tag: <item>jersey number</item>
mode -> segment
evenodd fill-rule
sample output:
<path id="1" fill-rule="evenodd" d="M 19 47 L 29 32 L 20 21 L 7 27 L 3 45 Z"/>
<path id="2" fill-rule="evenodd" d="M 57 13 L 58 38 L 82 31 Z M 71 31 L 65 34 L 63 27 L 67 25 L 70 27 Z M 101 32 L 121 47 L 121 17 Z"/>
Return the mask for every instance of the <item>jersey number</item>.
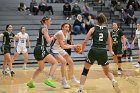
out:
<path id="1" fill-rule="evenodd" d="M 24 39 L 21 39 L 21 43 L 24 43 Z"/>
<path id="2" fill-rule="evenodd" d="M 99 41 L 103 41 L 103 33 L 99 33 Z"/>
<path id="3" fill-rule="evenodd" d="M 117 40 L 117 38 L 113 38 L 113 41 L 116 42 Z"/>

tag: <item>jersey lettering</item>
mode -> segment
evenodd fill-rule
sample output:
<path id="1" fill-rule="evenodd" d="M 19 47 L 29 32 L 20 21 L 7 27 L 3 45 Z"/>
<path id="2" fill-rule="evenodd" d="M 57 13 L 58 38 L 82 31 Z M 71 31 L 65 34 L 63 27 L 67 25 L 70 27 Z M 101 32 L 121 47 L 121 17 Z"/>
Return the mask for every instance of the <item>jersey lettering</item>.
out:
<path id="1" fill-rule="evenodd" d="M 99 33 L 99 41 L 103 41 L 103 33 Z"/>

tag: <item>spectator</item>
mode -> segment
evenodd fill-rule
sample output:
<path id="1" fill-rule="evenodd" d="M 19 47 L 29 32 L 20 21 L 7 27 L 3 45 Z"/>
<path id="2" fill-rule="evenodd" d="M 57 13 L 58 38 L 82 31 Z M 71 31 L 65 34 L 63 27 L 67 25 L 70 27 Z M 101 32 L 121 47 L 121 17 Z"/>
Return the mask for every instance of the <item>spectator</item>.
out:
<path id="1" fill-rule="evenodd" d="M 136 12 L 137 9 L 138 11 L 139 4 L 137 0 L 128 0 L 126 8 L 128 9 L 131 4 Z"/>
<path id="2" fill-rule="evenodd" d="M 18 6 L 18 11 L 25 11 L 26 10 L 26 6 L 22 1 Z"/>
<path id="3" fill-rule="evenodd" d="M 73 1 L 71 0 L 61 0 L 65 3 L 67 3 L 67 2 L 71 3 Z"/>
<path id="4" fill-rule="evenodd" d="M 135 23 L 137 22 L 137 19 L 134 14 L 134 10 L 132 5 L 130 5 L 128 10 L 127 11 L 127 24 L 128 26 L 130 22 L 131 24 L 131 20 L 134 24 Z"/>
<path id="5" fill-rule="evenodd" d="M 79 5 L 77 4 L 79 3 L 75 3 L 72 9 L 72 15 L 76 16 L 75 17 L 79 14 L 81 14 L 81 9 Z"/>
<path id="6" fill-rule="evenodd" d="M 85 3 L 82 9 L 83 10 L 82 13 L 87 20 L 89 14 L 91 14 L 91 10 L 88 4 L 86 3 Z"/>
<path id="7" fill-rule="evenodd" d="M 46 0 L 47 3 L 54 3 L 56 1 L 54 0 Z"/>
<path id="8" fill-rule="evenodd" d="M 114 8 L 116 11 L 120 11 L 121 13 L 122 9 L 124 9 L 120 2 L 117 2 L 117 3 Z"/>
<path id="9" fill-rule="evenodd" d="M 38 15 L 39 10 L 38 5 L 36 1 L 37 0 L 32 0 L 30 4 L 30 12 L 33 12 L 34 15 Z"/>
<path id="10" fill-rule="evenodd" d="M 71 6 L 67 1 L 63 6 L 63 13 L 66 17 L 66 20 L 71 20 Z"/>
<path id="11" fill-rule="evenodd" d="M 52 15 L 54 14 L 52 6 L 48 6 L 46 2 L 44 1 L 46 0 L 41 0 L 40 4 L 39 5 L 39 10 L 44 12 L 43 13 L 44 15 L 45 11 L 51 11 Z"/>
<path id="12" fill-rule="evenodd" d="M 90 14 L 89 16 L 88 14 L 88 18 L 86 22 L 84 23 L 86 23 L 85 28 L 87 32 L 91 29 L 90 28 L 94 27 L 95 23 L 95 21 Z"/>
<path id="13" fill-rule="evenodd" d="M 115 7 L 114 6 L 115 11 L 119 11 L 121 16 L 122 21 L 125 22 L 127 20 L 127 16 L 126 12 L 125 12 L 123 7 L 121 3 L 119 2 L 118 1 Z"/>
<path id="14" fill-rule="evenodd" d="M 117 3 L 117 0 L 111 0 L 111 3 L 114 7 Z"/>
<path id="15" fill-rule="evenodd" d="M 85 24 L 81 15 L 79 15 L 81 14 L 77 15 L 77 17 L 75 21 L 74 20 L 73 29 L 75 34 L 79 34 L 84 33 L 82 34 L 86 33 L 85 26 Z"/>

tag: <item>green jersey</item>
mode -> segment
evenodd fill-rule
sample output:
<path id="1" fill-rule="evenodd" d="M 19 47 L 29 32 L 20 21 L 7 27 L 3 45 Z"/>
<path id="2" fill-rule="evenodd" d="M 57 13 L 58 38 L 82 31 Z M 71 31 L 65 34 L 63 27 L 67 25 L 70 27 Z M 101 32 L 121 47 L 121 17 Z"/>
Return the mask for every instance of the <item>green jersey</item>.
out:
<path id="1" fill-rule="evenodd" d="M 43 48 L 43 50 L 46 50 L 47 44 L 47 42 L 45 38 L 44 39 L 44 34 L 42 33 L 42 29 L 45 27 L 42 27 L 39 29 L 37 41 L 37 45 L 45 46 Z"/>
<path id="2" fill-rule="evenodd" d="M 106 44 L 108 37 L 108 31 L 107 27 L 103 26 L 95 26 L 94 31 L 92 35 L 92 39 L 93 43 L 92 42 L 92 47 L 102 48 L 106 48 Z"/>
<path id="3" fill-rule="evenodd" d="M 122 44 L 122 42 L 121 37 L 125 34 L 123 34 L 122 30 L 118 29 L 118 31 L 113 31 L 115 30 L 111 31 L 111 35 L 113 43 L 114 44 Z"/>
<path id="4" fill-rule="evenodd" d="M 11 43 L 15 35 L 14 34 L 14 33 L 6 31 L 4 32 L 3 33 L 4 37 L 3 35 L 3 44 L 6 45 L 10 45 L 11 47 Z"/>

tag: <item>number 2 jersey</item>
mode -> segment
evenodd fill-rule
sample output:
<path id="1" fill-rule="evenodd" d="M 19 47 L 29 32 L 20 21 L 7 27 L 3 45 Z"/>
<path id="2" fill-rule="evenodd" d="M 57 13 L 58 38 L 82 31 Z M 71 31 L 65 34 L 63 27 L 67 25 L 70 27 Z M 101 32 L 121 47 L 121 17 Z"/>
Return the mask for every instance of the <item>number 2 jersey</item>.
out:
<path id="1" fill-rule="evenodd" d="M 106 44 L 108 37 L 108 31 L 107 27 L 103 26 L 95 26 L 94 29 L 94 31 L 92 35 L 92 39 L 93 43 L 92 42 L 92 47 L 101 48 L 106 48 Z"/>

